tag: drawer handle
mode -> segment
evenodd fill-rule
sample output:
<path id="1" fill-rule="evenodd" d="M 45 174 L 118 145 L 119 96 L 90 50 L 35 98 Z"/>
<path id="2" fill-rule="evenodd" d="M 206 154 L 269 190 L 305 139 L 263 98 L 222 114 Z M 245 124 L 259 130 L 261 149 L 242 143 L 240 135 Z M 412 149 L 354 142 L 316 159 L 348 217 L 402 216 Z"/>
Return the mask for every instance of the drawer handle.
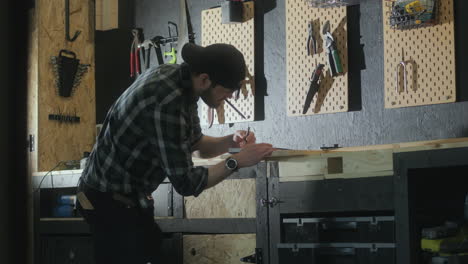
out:
<path id="1" fill-rule="evenodd" d="M 323 247 L 321 248 L 315 248 L 314 251 L 319 255 L 326 255 L 345 256 L 352 256 L 356 254 L 355 248 L 335 248 L 327 247 Z"/>
<path id="2" fill-rule="evenodd" d="M 324 222 L 320 224 L 322 230 L 337 230 L 335 229 L 342 230 L 356 230 L 357 228 L 357 222 Z"/>

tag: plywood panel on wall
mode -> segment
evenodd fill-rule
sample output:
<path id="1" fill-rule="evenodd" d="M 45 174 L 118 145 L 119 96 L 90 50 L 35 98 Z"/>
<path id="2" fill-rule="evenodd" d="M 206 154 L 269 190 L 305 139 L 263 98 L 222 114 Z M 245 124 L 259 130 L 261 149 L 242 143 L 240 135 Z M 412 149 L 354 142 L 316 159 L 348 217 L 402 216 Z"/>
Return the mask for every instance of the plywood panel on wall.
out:
<path id="1" fill-rule="evenodd" d="M 241 89 L 241 93 L 239 98 L 230 100 L 230 102 L 245 116 L 244 120 L 234 109 L 227 104 L 223 102 L 223 104 L 216 109 L 214 116 L 214 124 L 236 123 L 254 120 L 255 91 L 254 82 L 255 75 L 254 36 L 254 2 L 247 2 L 243 4 L 243 23 L 233 23 L 223 24 L 221 8 L 215 8 L 202 11 L 202 45 L 206 46 L 217 43 L 226 43 L 235 46 L 244 56 L 248 73 L 245 89 Z M 201 109 L 201 125 L 208 125 L 208 115 L 209 107 L 203 103 Z"/>
<path id="2" fill-rule="evenodd" d="M 216 264 L 220 263 L 227 264 L 241 264 L 240 258 L 255 254 L 256 240 L 256 234 L 234 234 L 232 235 L 187 235 L 183 237 L 183 264 Z"/>
<path id="3" fill-rule="evenodd" d="M 197 197 L 185 197 L 184 200 L 186 218 L 255 218 L 256 214 L 256 209 L 255 196 L 256 192 L 255 183 L 255 179 L 228 179 L 211 188 L 204 191 Z"/>
<path id="4" fill-rule="evenodd" d="M 385 89 L 385 108 L 395 108 L 436 104 L 456 102 L 455 40 L 454 19 L 454 0 L 440 0 L 437 9 L 438 23 L 433 26 L 403 30 L 392 29 L 389 20 L 391 14 L 392 6 L 388 1 L 382 0 L 383 4 L 384 57 Z M 401 60 L 406 62 L 406 80 L 407 90 L 404 89 L 404 78 L 402 69 L 397 68 Z"/>
<path id="5" fill-rule="evenodd" d="M 96 30 L 109 30 L 118 28 L 118 0 L 96 0 L 95 4 L 96 10 Z"/>
<path id="6" fill-rule="evenodd" d="M 37 125 L 38 131 L 36 137 L 37 142 L 38 162 L 37 166 L 39 171 L 46 171 L 51 169 L 60 161 L 81 159 L 83 151 L 90 151 L 94 143 L 95 135 L 95 117 L 94 50 L 94 24 L 90 25 L 90 21 L 94 23 L 94 7 L 89 0 L 70 0 L 70 35 L 72 36 L 77 29 L 83 32 L 73 43 L 65 40 L 65 14 L 64 10 L 65 0 L 37 0 L 36 5 L 36 13 L 38 28 L 38 81 L 37 98 L 38 108 Z M 72 97 L 66 98 L 58 96 L 56 87 L 54 82 L 55 78 L 50 61 L 51 56 L 58 56 L 60 49 L 65 49 L 75 52 L 81 64 L 91 64 L 89 70 L 84 75 L 80 85 L 76 89 Z M 48 120 L 48 115 L 58 113 L 76 115 L 81 119 L 80 124 L 67 124 Z"/>

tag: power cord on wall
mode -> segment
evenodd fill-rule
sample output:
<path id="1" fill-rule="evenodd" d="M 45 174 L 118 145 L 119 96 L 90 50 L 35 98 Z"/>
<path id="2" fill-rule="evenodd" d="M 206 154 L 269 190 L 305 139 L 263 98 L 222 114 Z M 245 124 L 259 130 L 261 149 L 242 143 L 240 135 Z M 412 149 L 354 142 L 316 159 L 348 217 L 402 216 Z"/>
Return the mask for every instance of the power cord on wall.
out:
<path id="1" fill-rule="evenodd" d="M 50 170 L 43 176 L 38 186 L 33 192 L 34 193 L 35 193 L 40 190 L 42 183 L 46 177 L 50 174 L 51 176 L 51 185 L 53 189 L 54 187 L 53 180 L 53 176 L 52 172 L 58 167 L 63 164 L 69 164 L 70 161 L 60 161 Z"/>

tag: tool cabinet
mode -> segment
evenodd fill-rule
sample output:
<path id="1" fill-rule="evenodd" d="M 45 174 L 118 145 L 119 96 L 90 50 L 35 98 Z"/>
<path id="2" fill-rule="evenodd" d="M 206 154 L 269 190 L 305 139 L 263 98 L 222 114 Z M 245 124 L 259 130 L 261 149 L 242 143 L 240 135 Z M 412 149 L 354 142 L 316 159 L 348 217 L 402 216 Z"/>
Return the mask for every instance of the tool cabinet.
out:
<path id="1" fill-rule="evenodd" d="M 277 264 L 282 263 L 377 263 L 422 264 L 422 252 L 419 248 L 421 228 L 445 221 L 447 217 L 459 217 L 463 209 L 464 196 L 468 191 L 465 176 L 468 169 L 468 139 L 452 139 L 447 140 L 349 148 L 321 151 L 277 152 L 267 161 L 253 167 L 241 169 L 216 190 L 214 188 L 198 201 L 185 199 L 175 192 L 169 197 L 170 183 L 154 195 L 161 204 L 156 207 L 156 221 L 166 235 L 164 242 L 165 250 L 173 256 L 181 256 L 174 263 L 203 263 L 209 257 L 220 263 L 241 263 L 239 259 L 249 257 L 259 263 Z M 55 250 L 59 256 L 69 256 L 74 244 L 80 251 L 91 253 L 82 241 L 90 238 L 88 226 L 80 217 L 61 219 L 41 215 L 46 209 L 40 207 L 40 199 L 52 200 L 45 195 L 50 187 L 50 178 L 46 177 L 40 192 L 35 192 L 36 212 L 35 224 L 37 257 L 51 256 L 51 250 Z M 78 172 L 67 176 L 63 173 L 54 176 L 55 188 L 65 191 L 74 190 L 65 182 L 79 179 Z M 295 164 L 295 171 L 304 175 L 288 176 L 288 168 L 281 163 Z M 199 164 L 209 166 L 221 161 L 223 157 Z M 63 243 L 56 243 L 58 238 L 71 240 Z M 39 183 L 40 177 L 34 177 L 35 185 Z M 331 169 L 330 164 L 343 162 Z M 220 193 L 232 194 L 223 198 Z M 325 163 L 327 170 L 320 169 Z M 334 162 L 326 162 L 331 157 Z"/>

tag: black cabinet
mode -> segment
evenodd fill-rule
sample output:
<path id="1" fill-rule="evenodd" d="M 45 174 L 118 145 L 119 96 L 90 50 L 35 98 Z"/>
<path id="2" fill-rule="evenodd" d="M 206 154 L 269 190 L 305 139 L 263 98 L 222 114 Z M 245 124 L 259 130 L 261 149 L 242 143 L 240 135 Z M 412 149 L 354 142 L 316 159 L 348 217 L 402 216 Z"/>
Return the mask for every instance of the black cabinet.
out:
<path id="1" fill-rule="evenodd" d="M 421 251 L 421 233 L 423 228 L 442 226 L 445 221 L 463 222 L 464 214 L 464 206 L 465 198 L 468 193 L 468 148 L 455 148 L 453 149 L 446 149 L 414 152 L 400 153 L 394 155 L 394 167 L 395 175 L 394 179 L 395 191 L 395 209 L 397 252 L 397 264 L 423 264 L 430 263 L 430 259 Z"/>
<path id="2" fill-rule="evenodd" d="M 92 240 L 91 236 L 70 236 L 66 235 L 62 236 L 51 235 L 53 236 L 46 235 L 40 236 L 40 252 L 39 263 L 50 264 L 93 264 L 94 263 Z"/>

